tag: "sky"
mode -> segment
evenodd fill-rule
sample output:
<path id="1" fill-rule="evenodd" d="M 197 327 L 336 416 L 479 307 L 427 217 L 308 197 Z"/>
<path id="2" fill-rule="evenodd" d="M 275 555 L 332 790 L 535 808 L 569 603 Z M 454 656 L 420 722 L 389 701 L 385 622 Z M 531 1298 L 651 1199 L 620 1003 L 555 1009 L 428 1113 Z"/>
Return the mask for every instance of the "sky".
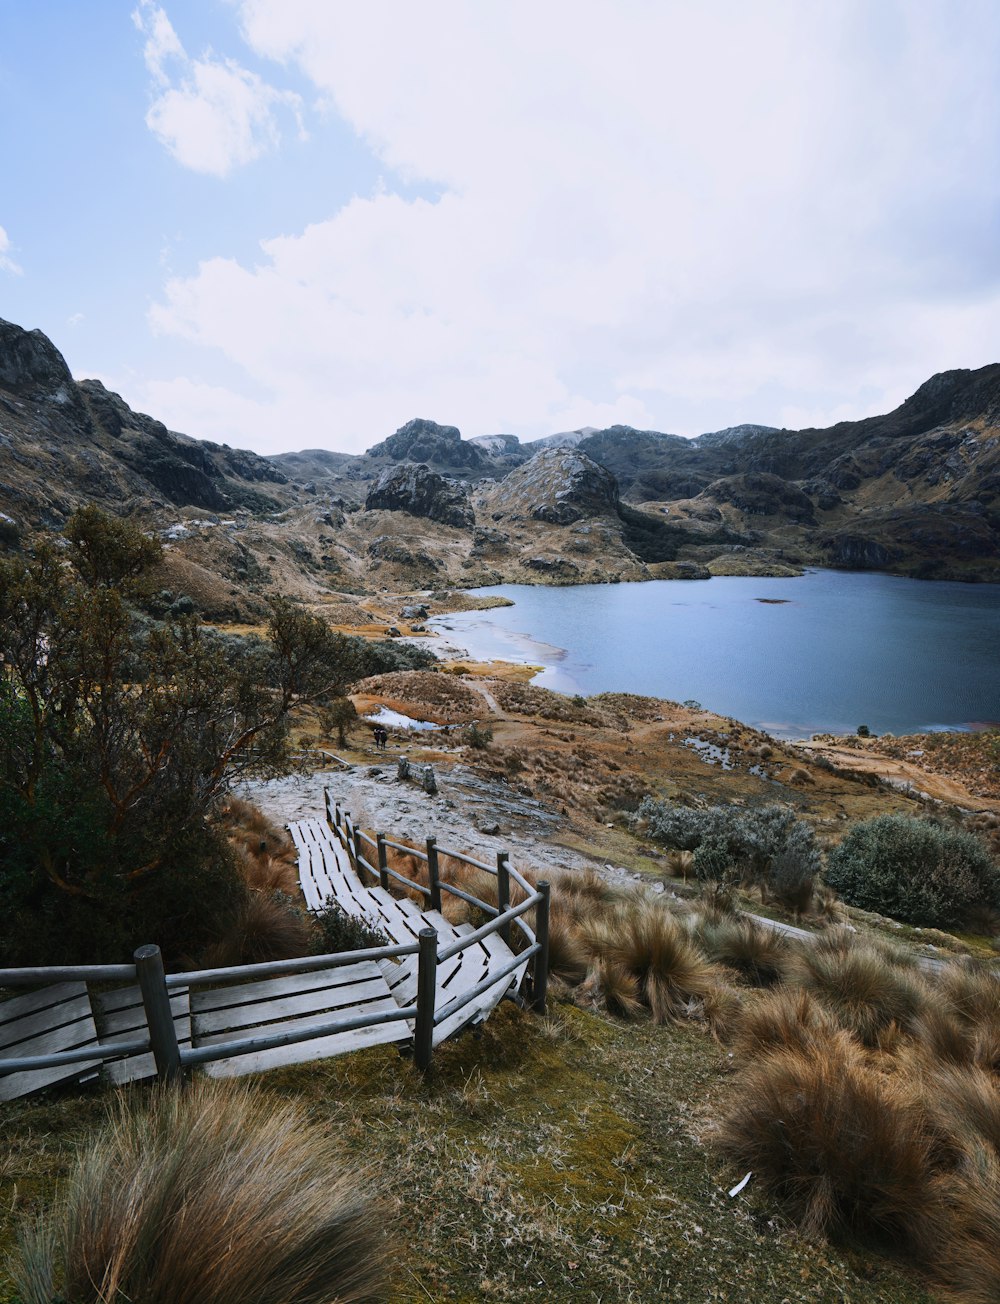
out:
<path id="1" fill-rule="evenodd" d="M 0 316 L 50 335 L 78 378 L 95 377 L 175 430 L 267 453 L 317 447 L 357 453 L 417 416 L 458 426 L 466 437 L 509 431 L 526 440 L 562 430 L 618 423 L 688 435 L 750 421 L 798 429 L 891 410 L 934 372 L 1000 361 L 1000 5 L 984 0 L 425 0 L 0 0 Z"/>

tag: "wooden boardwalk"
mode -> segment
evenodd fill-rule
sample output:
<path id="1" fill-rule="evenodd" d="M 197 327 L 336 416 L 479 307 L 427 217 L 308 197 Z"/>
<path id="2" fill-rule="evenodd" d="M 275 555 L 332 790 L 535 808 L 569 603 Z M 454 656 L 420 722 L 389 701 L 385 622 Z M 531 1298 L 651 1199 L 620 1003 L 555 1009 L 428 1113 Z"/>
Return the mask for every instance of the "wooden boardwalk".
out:
<path id="1" fill-rule="evenodd" d="M 350 862 L 350 856 L 323 821 L 307 820 L 288 825 L 298 853 L 300 882 L 309 909 L 318 910 L 331 898 L 349 915 L 361 919 L 398 944 L 415 943 L 422 929 L 435 928 L 440 949 L 473 933 L 471 924 L 451 924 L 439 911 L 422 909 L 407 898 L 396 898 L 380 886 L 365 887 Z M 494 932 L 438 964 L 435 1008 L 442 1009 L 450 1000 L 486 981 L 490 973 L 515 958 L 509 946 Z M 482 1022 L 508 991 L 518 989 L 528 962 L 503 977 L 435 1027 L 433 1041 L 435 1046 L 468 1024 Z M 392 996 L 400 1007 L 412 1006 L 417 990 L 416 955 L 398 961 L 384 960 L 378 963 Z"/>
<path id="2" fill-rule="evenodd" d="M 422 909 L 409 899 L 393 897 L 383 884 L 389 882 L 358 853 L 359 838 L 377 844 L 340 821 L 306 820 L 289 825 L 298 853 L 300 882 L 308 909 L 316 913 L 331 900 L 388 938 L 388 945 L 357 952 L 165 976 L 157 947 L 139 947 L 134 964 L 0 971 L 0 988 L 22 986 L 33 990 L 0 1001 L 0 1102 L 56 1085 L 101 1077 L 118 1084 L 159 1075 L 170 1077 L 196 1066 L 214 1076 L 233 1076 L 324 1058 L 381 1043 L 412 1047 L 418 1067 L 427 1068 L 433 1048 L 465 1027 L 482 1022 L 507 993 L 518 990 L 532 957 L 544 952 L 530 929 L 523 929 L 529 943 L 522 958 L 499 935 L 544 895 L 537 893 L 504 913 L 480 901 L 489 924 L 451 924 L 438 909 Z M 544 983 L 533 987 L 535 1008 L 544 1007 Z M 380 882 L 365 887 L 355 864 Z M 519 886 L 528 894 L 531 886 L 518 875 Z"/>

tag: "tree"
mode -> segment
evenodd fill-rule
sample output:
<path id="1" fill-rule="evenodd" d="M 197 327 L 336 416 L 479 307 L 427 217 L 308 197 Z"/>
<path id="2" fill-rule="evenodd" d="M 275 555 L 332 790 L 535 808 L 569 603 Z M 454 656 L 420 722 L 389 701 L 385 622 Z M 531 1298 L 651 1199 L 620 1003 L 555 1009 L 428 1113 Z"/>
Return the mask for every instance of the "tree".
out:
<path id="1" fill-rule="evenodd" d="M 285 600 L 275 601 L 265 640 L 234 639 L 199 626 L 194 616 L 158 623 L 139 614 L 128 601 L 160 554 L 136 527 L 86 508 L 67 525 L 68 550 L 43 540 L 29 554 L 0 557 L 0 949 L 8 956 L 109 959 L 137 941 L 157 941 L 173 954 L 196 945 L 198 893 L 211 895 L 221 909 L 240 895 L 228 869 L 225 842 L 208 821 L 215 801 L 240 774 L 280 772 L 289 765 L 289 716 L 298 706 L 340 698 L 360 667 L 357 642 L 333 633 L 323 621 Z"/>

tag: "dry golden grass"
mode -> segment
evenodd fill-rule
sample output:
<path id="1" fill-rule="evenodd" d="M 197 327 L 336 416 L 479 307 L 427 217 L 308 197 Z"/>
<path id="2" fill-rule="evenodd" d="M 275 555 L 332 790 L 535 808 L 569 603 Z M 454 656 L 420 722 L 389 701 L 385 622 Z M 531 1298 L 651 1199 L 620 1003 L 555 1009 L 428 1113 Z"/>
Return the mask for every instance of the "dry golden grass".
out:
<path id="1" fill-rule="evenodd" d="M 734 1050 L 742 1060 L 753 1060 L 778 1051 L 800 1051 L 805 1054 L 821 1049 L 835 1039 L 840 1031 L 838 1022 L 806 991 L 780 987 L 746 1002 L 734 1032 Z"/>
<path id="2" fill-rule="evenodd" d="M 232 923 L 225 933 L 202 954 L 201 966 L 211 968 L 249 964 L 304 957 L 312 950 L 313 930 L 309 918 L 287 899 L 253 892 L 237 911 Z"/>
<path id="3" fill-rule="evenodd" d="M 966 1304 L 995 1304 L 1000 1297 L 1000 1162 L 994 1152 L 982 1148 L 956 1172 L 945 1175 L 936 1181 L 934 1193 L 940 1211 L 932 1273 L 951 1298 Z"/>
<path id="4" fill-rule="evenodd" d="M 592 955 L 619 966 L 638 981 L 640 999 L 650 1010 L 655 1022 L 662 1023 L 681 1017 L 692 999 L 702 998 L 715 984 L 717 973 L 675 918 L 660 904 L 637 897 L 632 901 L 618 905 L 584 927 L 583 934 Z"/>
<path id="5" fill-rule="evenodd" d="M 814 944 L 800 948 L 793 957 L 789 969 L 790 978 L 820 999 L 835 1016 L 843 1027 L 851 1032 L 866 1046 L 887 1048 L 887 1040 L 896 1037 L 895 1029 L 911 1030 L 928 1002 L 928 989 L 920 977 L 892 963 L 876 949 L 864 945 L 837 946 L 838 939 L 831 932 Z"/>
<path id="6" fill-rule="evenodd" d="M 743 979 L 754 986 L 769 987 L 781 982 L 787 970 L 792 951 L 791 945 L 786 937 L 777 931 L 747 918 L 701 916 L 694 925 L 694 934 L 710 960 L 736 972 Z"/>
<path id="7" fill-rule="evenodd" d="M 639 995 L 640 988 L 638 978 L 621 964 L 604 957 L 599 957 L 593 961 L 583 981 L 576 988 L 573 994 L 574 1002 L 583 1008 L 590 1008 L 624 1018 L 630 1018 L 639 1013 L 643 1007 Z"/>
<path id="8" fill-rule="evenodd" d="M 185 1089 L 157 1089 L 144 1109 L 125 1097 L 108 1126 L 83 1153 L 58 1204 L 23 1238 L 15 1278 L 23 1304 L 48 1304 L 57 1297 L 78 1304 L 248 1304 L 359 1304 L 386 1298 L 386 1246 L 363 1178 L 343 1165 L 328 1133 L 308 1123 L 304 1108 L 289 1104 L 276 1105 L 249 1090 L 202 1080 Z"/>
<path id="9" fill-rule="evenodd" d="M 740 1172 L 752 1170 L 755 1180 L 776 1196 L 810 1235 L 856 1235 L 897 1248 L 923 1249 L 928 1216 L 927 1195 L 933 1173 L 930 1142 L 920 1109 L 906 1099 L 889 1078 L 868 1066 L 856 1045 L 843 1033 L 808 1049 L 780 1050 L 757 1061 L 742 1073 L 719 1132 L 720 1147 Z"/>

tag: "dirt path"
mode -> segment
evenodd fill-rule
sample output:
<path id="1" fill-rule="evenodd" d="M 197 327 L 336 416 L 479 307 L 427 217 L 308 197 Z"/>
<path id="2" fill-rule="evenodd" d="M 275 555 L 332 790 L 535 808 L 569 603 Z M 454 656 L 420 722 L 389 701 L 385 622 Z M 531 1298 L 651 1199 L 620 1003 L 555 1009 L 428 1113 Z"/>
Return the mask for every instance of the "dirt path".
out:
<path id="1" fill-rule="evenodd" d="M 878 754 L 867 750 L 859 750 L 830 743 L 809 742 L 797 744 L 798 748 L 807 755 L 823 754 L 842 769 L 871 774 L 887 780 L 901 789 L 928 796 L 942 802 L 972 811 L 1000 811 L 1000 800 L 974 794 L 958 780 L 931 772 L 905 760 Z"/>
<path id="2" fill-rule="evenodd" d="M 463 680 L 467 687 L 471 689 L 483 697 L 487 704 L 492 714 L 501 718 L 505 718 L 505 714 L 493 694 L 484 685 L 470 677 Z"/>

